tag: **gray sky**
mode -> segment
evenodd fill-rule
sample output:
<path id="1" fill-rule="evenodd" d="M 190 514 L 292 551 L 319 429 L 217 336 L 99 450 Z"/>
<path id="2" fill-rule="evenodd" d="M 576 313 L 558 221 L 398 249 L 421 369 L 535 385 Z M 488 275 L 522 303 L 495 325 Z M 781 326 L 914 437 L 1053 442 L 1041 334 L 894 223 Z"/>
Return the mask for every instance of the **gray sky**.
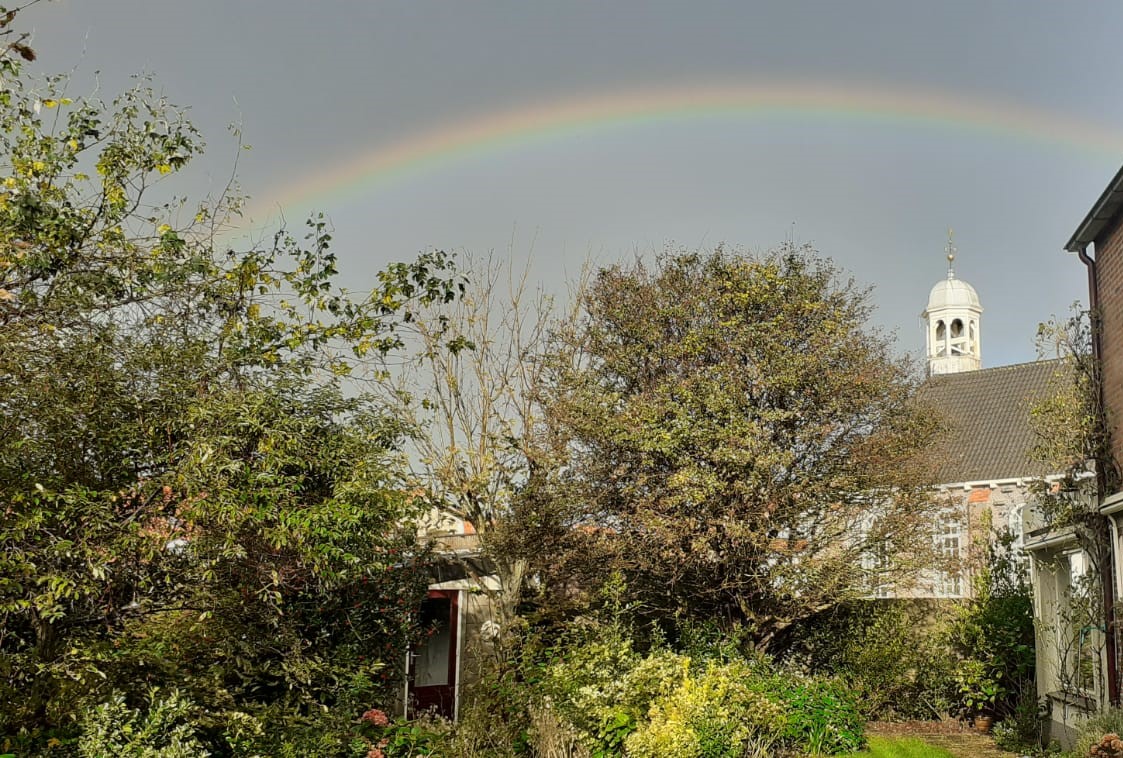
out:
<path id="1" fill-rule="evenodd" d="M 606 262 L 671 245 L 706 248 L 720 242 L 762 251 L 788 238 L 810 243 L 873 288 L 879 323 L 898 332 L 902 350 L 923 350 L 918 318 L 932 285 L 945 275 L 946 228 L 956 229 L 957 273 L 981 294 L 984 366 L 1032 360 L 1035 325 L 1085 296 L 1084 269 L 1060 249 L 1123 160 L 1123 102 L 1114 86 L 1123 71 L 1122 4 L 1115 2 L 726 2 L 490 2 L 223 0 L 56 0 L 31 7 L 21 24 L 34 29 L 39 72 L 75 71 L 73 92 L 86 91 L 96 72 L 103 97 L 127 86 L 131 73 L 150 71 L 172 100 L 189 106 L 211 149 L 182 185 L 185 192 L 210 192 L 224 185 L 235 150 L 224 126 L 238 120 L 253 150 L 240 158 L 243 189 L 258 199 L 252 218 L 257 229 L 284 216 L 293 226 L 312 206 L 329 214 L 335 227 L 336 249 L 351 287 L 360 290 L 387 261 L 408 259 L 423 249 L 511 250 L 550 288 L 577 270 L 587 256 Z M 399 168 L 352 184 L 335 179 L 395 149 L 408 157 Z M 557 123 L 562 109 L 592 102 L 586 117 Z M 638 98 L 664 107 L 654 117 L 627 110 Z M 533 128 L 516 129 L 511 113 L 540 114 Z M 719 92 L 707 107 L 689 106 L 690 93 Z M 425 151 L 425 135 L 453 149 Z"/>

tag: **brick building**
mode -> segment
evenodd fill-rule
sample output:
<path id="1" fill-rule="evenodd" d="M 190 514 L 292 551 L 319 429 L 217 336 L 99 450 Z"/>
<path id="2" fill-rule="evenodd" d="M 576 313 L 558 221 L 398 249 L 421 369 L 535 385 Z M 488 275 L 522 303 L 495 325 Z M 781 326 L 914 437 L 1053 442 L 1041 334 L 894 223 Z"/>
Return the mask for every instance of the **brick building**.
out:
<path id="1" fill-rule="evenodd" d="M 1092 313 L 1096 395 L 1103 410 L 1099 416 L 1109 443 L 1104 459 L 1096 460 L 1095 487 L 1089 487 L 1087 511 L 1102 518 L 1088 521 L 1078 539 L 1074 529 L 1050 530 L 1040 524 L 1028 523 L 1028 547 L 1034 550 L 1034 607 L 1038 628 L 1038 692 L 1049 711 L 1051 737 L 1066 742 L 1082 718 L 1120 704 L 1119 632 L 1116 609 L 1123 592 L 1123 545 L 1119 539 L 1123 518 L 1123 493 L 1117 473 L 1123 460 L 1123 208 L 1123 170 L 1119 170 L 1064 247 L 1088 268 L 1088 306 Z"/>
<path id="2" fill-rule="evenodd" d="M 979 556 L 971 555 L 997 532 L 1007 531 L 1020 538 L 1026 505 L 1031 501 L 1030 483 L 1051 475 L 1031 455 L 1035 440 L 1030 421 L 1031 406 L 1048 395 L 1059 363 L 1053 360 L 982 369 L 981 334 L 982 303 L 972 285 L 956 277 L 953 266 L 955 249 L 949 236 L 947 276 L 932 288 L 925 311 L 921 315 L 925 325 L 928 379 L 920 389 L 917 400 L 934 408 L 944 419 L 949 431 L 937 452 L 939 488 L 947 503 L 938 526 L 939 547 L 945 557 L 961 563 L 965 569 L 957 574 L 940 573 L 927 577 L 917 588 L 917 594 L 927 597 L 959 598 L 969 596 L 971 569 Z"/>
<path id="3" fill-rule="evenodd" d="M 1123 234 L 1123 168 L 1113 178 L 1065 245 L 1087 268 L 1092 326 L 1092 349 L 1097 374 L 1094 386 L 1103 410 L 1099 417 L 1110 444 L 1103 460 L 1095 461 L 1094 487 L 1088 487 L 1086 510 L 1095 516 L 1080 528 L 1051 529 L 1044 523 L 1027 523 L 1027 547 L 1033 556 L 1039 696 L 1049 713 L 1050 737 L 1067 743 L 1081 720 L 1093 713 L 1120 704 L 1119 647 L 1116 607 L 1123 594 L 1123 545 L 1120 541 L 1123 495 L 1117 474 L 1123 457 Z"/>

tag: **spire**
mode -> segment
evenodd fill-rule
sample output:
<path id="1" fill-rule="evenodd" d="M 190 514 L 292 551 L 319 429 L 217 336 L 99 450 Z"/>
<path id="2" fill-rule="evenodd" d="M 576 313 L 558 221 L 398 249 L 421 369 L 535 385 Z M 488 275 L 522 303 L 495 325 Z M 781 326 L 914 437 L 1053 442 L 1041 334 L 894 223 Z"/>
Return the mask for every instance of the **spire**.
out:
<path id="1" fill-rule="evenodd" d="M 953 265 L 957 249 L 954 243 L 954 230 L 949 227 L 948 232 L 948 240 L 945 248 L 948 265 L 947 279 L 951 280 L 955 278 L 954 273 Z"/>

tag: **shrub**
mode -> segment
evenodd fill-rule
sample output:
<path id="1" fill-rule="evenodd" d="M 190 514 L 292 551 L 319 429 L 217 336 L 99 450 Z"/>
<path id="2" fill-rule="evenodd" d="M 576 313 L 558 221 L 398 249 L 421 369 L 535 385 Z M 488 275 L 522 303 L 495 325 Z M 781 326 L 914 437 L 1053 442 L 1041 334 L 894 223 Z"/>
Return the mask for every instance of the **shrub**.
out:
<path id="1" fill-rule="evenodd" d="M 1071 755 L 1081 758 L 1097 758 L 1116 755 L 1110 752 L 1102 752 L 1106 749 L 1112 749 L 1113 740 L 1107 740 L 1105 745 L 1105 737 L 1123 735 L 1123 709 L 1113 709 L 1106 712 L 1095 715 L 1080 725 L 1077 738 L 1072 750 Z"/>
<path id="2" fill-rule="evenodd" d="M 1012 535 L 996 533 L 986 546 L 986 565 L 974 579 L 974 596 L 964 605 L 949 631 L 949 642 L 965 660 L 958 670 L 962 708 L 970 712 L 988 711 L 1000 717 L 1013 713 L 1024 693 L 1034 691 L 1035 641 L 1031 591 L 1012 548 Z"/>
<path id="3" fill-rule="evenodd" d="M 860 711 L 856 694 L 842 681 L 782 673 L 775 673 L 766 677 L 758 677 L 752 684 L 753 689 L 770 698 L 787 716 L 782 738 L 784 744 L 803 753 L 818 754 L 833 754 L 860 750 L 864 744 L 864 732 L 865 720 Z"/>
<path id="4" fill-rule="evenodd" d="M 360 735 L 351 742 L 352 754 L 371 758 L 412 758 L 416 756 L 449 755 L 442 747 L 450 735 L 451 725 L 440 718 L 392 719 L 381 709 L 369 709 L 360 716 Z"/>
<path id="5" fill-rule="evenodd" d="M 1003 720 L 994 725 L 993 733 L 998 747 L 1013 752 L 1023 752 L 1036 750 L 1040 744 L 1042 735 L 1042 724 L 1035 690 L 1024 691 L 1010 714 Z"/>
<path id="6" fill-rule="evenodd" d="M 104 758 L 111 755 L 120 758 L 197 758 L 211 755 L 198 739 L 191 723 L 192 703 L 177 691 L 173 690 L 165 695 L 155 691 L 150 692 L 147 710 L 133 709 L 126 704 L 125 695 L 116 692 L 110 700 L 95 707 L 86 714 L 78 744 L 79 755 L 83 758 Z"/>
<path id="7" fill-rule="evenodd" d="M 532 708 L 549 650 L 543 647 L 529 629 L 523 628 L 518 635 L 513 635 L 501 642 L 477 649 L 474 659 L 479 667 L 466 680 L 462 693 L 459 712 L 460 718 L 442 755 L 457 756 L 483 755 L 500 757 L 525 753 L 533 723 Z"/>
<path id="8" fill-rule="evenodd" d="M 953 656 L 944 638 L 942 619 L 949 612 L 943 604 L 888 600 L 863 600 L 846 605 L 805 623 L 791 644 L 784 660 L 811 673 L 829 675 L 843 680 L 854 693 L 864 717 L 885 720 L 940 717 L 948 713 L 953 703 Z"/>
<path id="9" fill-rule="evenodd" d="M 581 739 L 581 735 L 570 725 L 560 718 L 554 709 L 544 706 L 532 708 L 530 714 L 529 742 L 534 747 L 534 755 L 544 758 L 590 758 L 591 752 Z"/>
<path id="10" fill-rule="evenodd" d="M 562 650 L 546 669 L 541 682 L 541 690 L 559 716 L 581 733 L 590 749 L 611 754 L 620 751 L 626 738 L 646 715 L 653 701 L 669 693 L 677 686 L 689 664 L 688 658 L 666 650 L 656 650 L 645 657 L 635 651 L 630 637 L 618 625 L 596 626 L 585 632 L 586 640 Z"/>
<path id="11" fill-rule="evenodd" d="M 626 738 L 627 754 L 639 758 L 661 758 L 672 755 L 688 758 L 739 758 L 743 756 L 767 756 L 784 733 L 786 722 L 783 710 L 763 694 L 748 687 L 753 675 L 744 664 L 734 663 L 723 665 L 711 663 L 701 675 L 693 676 L 684 668 L 681 681 L 673 691 L 658 698 L 651 706 L 647 721 Z"/>
<path id="12" fill-rule="evenodd" d="M 786 750 L 806 754 L 842 753 L 860 749 L 864 743 L 864 721 L 858 706 L 858 697 L 843 681 L 779 670 L 763 653 L 747 661 L 727 639 L 691 640 L 691 657 L 659 647 L 643 655 L 635 650 L 633 641 L 617 624 L 586 628 L 579 643 L 551 650 L 555 657 L 544 668 L 534 709 L 536 724 L 531 743 L 540 754 L 569 755 L 574 736 L 578 737 L 592 756 L 678 756 L 704 758 L 767 755 Z"/>

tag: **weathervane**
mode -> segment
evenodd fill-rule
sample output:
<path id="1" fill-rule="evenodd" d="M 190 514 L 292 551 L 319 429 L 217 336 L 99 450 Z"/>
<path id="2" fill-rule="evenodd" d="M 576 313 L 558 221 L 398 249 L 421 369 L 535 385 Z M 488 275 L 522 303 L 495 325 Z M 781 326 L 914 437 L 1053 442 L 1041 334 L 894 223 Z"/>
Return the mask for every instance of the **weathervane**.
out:
<path id="1" fill-rule="evenodd" d="M 945 249 L 948 263 L 948 279 L 954 279 L 954 275 L 953 264 L 957 250 L 954 244 L 954 232 L 952 228 L 948 228 L 948 241 Z"/>

